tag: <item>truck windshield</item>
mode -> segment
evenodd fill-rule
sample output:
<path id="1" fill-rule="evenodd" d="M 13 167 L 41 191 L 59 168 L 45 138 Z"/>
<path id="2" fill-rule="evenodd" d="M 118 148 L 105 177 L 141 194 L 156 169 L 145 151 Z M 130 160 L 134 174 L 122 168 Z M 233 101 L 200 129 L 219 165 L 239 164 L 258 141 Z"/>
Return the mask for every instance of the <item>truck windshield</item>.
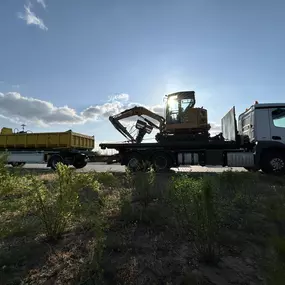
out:
<path id="1" fill-rule="evenodd" d="M 272 112 L 272 117 L 274 126 L 278 127 L 282 127 L 285 128 L 285 109 L 283 108 L 279 108 L 273 111 Z"/>

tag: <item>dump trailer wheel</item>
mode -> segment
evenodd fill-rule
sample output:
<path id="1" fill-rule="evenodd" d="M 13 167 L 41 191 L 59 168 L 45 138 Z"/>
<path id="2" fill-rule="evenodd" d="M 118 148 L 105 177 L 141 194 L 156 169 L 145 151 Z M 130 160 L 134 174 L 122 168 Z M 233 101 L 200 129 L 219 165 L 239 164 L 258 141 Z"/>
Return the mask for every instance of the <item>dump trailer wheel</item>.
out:
<path id="1" fill-rule="evenodd" d="M 23 162 L 13 162 L 11 163 L 12 167 L 22 167 L 27 163 Z"/>
<path id="2" fill-rule="evenodd" d="M 275 151 L 266 152 L 264 156 L 263 154 L 261 165 L 262 163 L 261 169 L 264 173 L 269 174 L 284 175 L 285 173 L 285 155 L 281 152 Z"/>
<path id="3" fill-rule="evenodd" d="M 82 159 L 83 160 L 76 160 L 73 164 L 73 165 L 76 169 L 80 169 L 85 167 L 87 164 L 87 162 L 86 161 Z"/>
<path id="4" fill-rule="evenodd" d="M 152 164 L 154 168 L 157 172 L 164 172 L 169 171 L 172 165 L 172 160 L 170 156 L 167 153 L 163 152 L 157 152 L 159 153 L 155 153 L 152 158 Z"/>
<path id="5" fill-rule="evenodd" d="M 52 155 L 49 160 L 48 165 L 49 166 L 54 170 L 56 170 L 56 167 L 58 163 L 62 163 L 64 162 L 63 158 L 59 155 Z"/>

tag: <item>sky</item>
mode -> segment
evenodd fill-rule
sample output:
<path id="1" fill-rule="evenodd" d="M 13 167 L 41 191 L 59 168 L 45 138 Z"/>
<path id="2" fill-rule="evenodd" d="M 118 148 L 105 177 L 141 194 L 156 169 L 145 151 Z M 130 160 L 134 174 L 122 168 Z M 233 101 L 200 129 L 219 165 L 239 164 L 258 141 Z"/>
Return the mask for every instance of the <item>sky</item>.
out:
<path id="1" fill-rule="evenodd" d="M 242 112 L 256 100 L 260 102 L 284 102 L 285 88 L 285 0 L 279 0 L 131 0 L 0 0 L 0 127 L 20 128 L 21 123 L 26 124 L 28 129 L 34 132 L 45 131 L 65 131 L 71 129 L 77 132 L 95 136 L 96 144 L 103 141 L 123 141 L 124 137 L 116 131 L 108 120 L 108 116 L 135 105 L 142 105 L 163 115 L 163 98 L 165 94 L 186 90 L 193 90 L 196 94 L 196 106 L 207 108 L 212 131 L 218 131 L 221 117 L 234 105 L 238 113 Z"/>

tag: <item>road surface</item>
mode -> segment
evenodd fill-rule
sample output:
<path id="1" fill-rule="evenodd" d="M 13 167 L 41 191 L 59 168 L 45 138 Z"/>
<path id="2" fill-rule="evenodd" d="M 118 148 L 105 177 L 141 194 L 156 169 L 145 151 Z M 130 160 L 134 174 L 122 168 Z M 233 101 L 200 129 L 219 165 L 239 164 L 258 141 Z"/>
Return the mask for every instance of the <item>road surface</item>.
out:
<path id="1" fill-rule="evenodd" d="M 83 172 L 89 172 L 93 171 L 100 172 L 104 172 L 108 171 L 115 172 L 123 172 L 125 171 L 125 167 L 118 164 L 109 165 L 101 163 L 88 163 L 87 166 L 82 169 L 76 171 Z M 243 168 L 238 168 L 208 167 L 195 166 L 191 167 L 182 167 L 178 169 L 174 169 L 175 171 L 184 172 L 217 172 L 215 173 L 222 172 L 227 170 L 240 171 L 245 171 L 245 169 Z M 29 169 L 47 170 L 50 169 L 46 167 L 46 164 L 28 164 L 22 168 Z"/>

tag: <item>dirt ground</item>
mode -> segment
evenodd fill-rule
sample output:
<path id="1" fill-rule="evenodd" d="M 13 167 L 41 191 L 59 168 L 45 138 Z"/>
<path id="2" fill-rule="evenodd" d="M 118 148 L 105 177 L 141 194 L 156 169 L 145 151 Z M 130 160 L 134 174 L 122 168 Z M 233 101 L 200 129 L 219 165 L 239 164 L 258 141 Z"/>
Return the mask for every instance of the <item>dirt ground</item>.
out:
<path id="1" fill-rule="evenodd" d="M 285 238 L 285 216 L 284 191 L 285 179 L 258 175 L 252 178 L 247 174 L 223 175 L 220 181 L 224 185 L 219 191 L 219 211 L 221 215 L 214 231 L 199 233 L 200 227 L 194 226 L 194 213 L 187 209 L 181 214 L 190 213 L 190 220 L 182 222 L 183 216 L 176 215 L 185 204 L 179 204 L 176 213 L 162 198 L 172 178 L 172 174 L 158 177 L 146 202 L 146 193 L 141 194 L 136 192 L 138 186 L 128 187 L 133 191 L 129 200 L 122 194 L 127 186 L 123 176 L 117 178 L 121 186 L 105 186 L 109 202 L 107 218 L 107 225 L 103 230 L 103 239 L 95 229 L 87 229 L 78 225 L 65 231 L 60 239 L 55 242 L 48 241 L 44 234 L 37 231 L 37 223 L 32 214 L 22 217 L 22 227 L 0 239 L 0 285 L 25 284 L 172 284 L 207 284 L 211 285 L 238 284 L 275 284 L 284 284 Z M 43 175 L 42 179 L 49 181 L 54 177 L 50 175 Z M 193 179 L 199 179 L 197 174 Z M 98 244 L 99 237 L 102 243 Z M 238 184 L 234 188 L 233 183 Z"/>

